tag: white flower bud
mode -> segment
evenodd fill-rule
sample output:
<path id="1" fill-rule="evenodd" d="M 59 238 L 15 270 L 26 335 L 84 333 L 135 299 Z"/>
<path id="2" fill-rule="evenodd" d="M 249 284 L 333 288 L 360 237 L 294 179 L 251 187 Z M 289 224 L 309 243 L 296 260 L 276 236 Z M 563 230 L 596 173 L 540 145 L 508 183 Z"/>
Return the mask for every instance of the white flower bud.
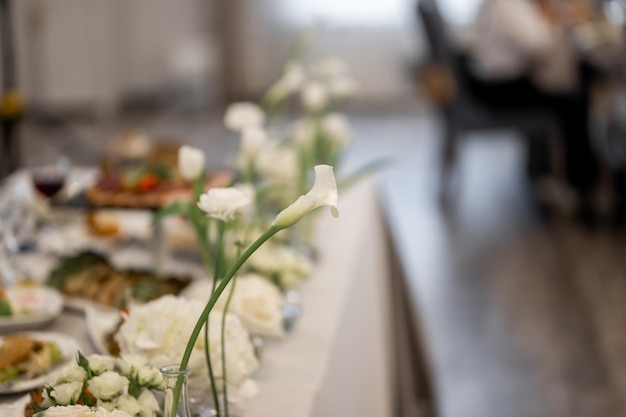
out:
<path id="1" fill-rule="evenodd" d="M 267 131 L 263 128 L 256 126 L 252 126 L 244 129 L 241 135 L 240 149 L 242 154 L 247 160 L 251 160 L 255 158 L 260 150 L 268 143 L 269 139 Z"/>
<path id="2" fill-rule="evenodd" d="M 262 126 L 265 121 L 265 114 L 256 104 L 248 102 L 233 103 L 227 109 L 224 120 L 224 123 L 226 127 L 232 130 L 241 132 L 244 128 L 255 126 Z"/>
<path id="3" fill-rule="evenodd" d="M 87 373 L 83 368 L 76 364 L 70 364 L 60 370 L 57 376 L 57 383 L 70 382 L 81 382 L 85 381 L 87 377 Z"/>
<path id="4" fill-rule="evenodd" d="M 115 402 L 115 408 L 125 412 L 131 416 L 135 416 L 140 413 L 141 407 L 137 399 L 130 395 L 125 394 L 118 397 Z"/>
<path id="5" fill-rule="evenodd" d="M 88 383 L 88 389 L 95 397 L 104 400 L 109 400 L 121 394 L 129 386 L 129 381 L 126 377 L 122 376 L 115 372 L 107 371 L 100 375 L 92 378 Z"/>
<path id="6" fill-rule="evenodd" d="M 325 86 L 318 82 L 310 82 L 305 84 L 302 90 L 302 102 L 304 106 L 307 110 L 316 112 L 321 110 L 327 105 L 328 99 L 328 92 Z"/>
<path id="7" fill-rule="evenodd" d="M 107 356 L 94 354 L 87 357 L 88 363 L 89 368 L 97 375 L 101 374 L 107 371 L 112 371 L 115 366 L 116 359 L 110 356 Z"/>
<path id="8" fill-rule="evenodd" d="M 53 390 L 49 393 L 50 398 L 54 400 L 57 404 L 62 405 L 68 405 L 76 402 L 82 393 L 83 381 L 78 381 L 74 382 L 70 382 L 61 384 L 54 386 Z"/>
<path id="9" fill-rule="evenodd" d="M 205 172 L 205 155 L 202 150 L 185 145 L 184 145 L 179 148 L 178 157 L 178 168 L 183 178 L 188 181 L 193 181 Z"/>

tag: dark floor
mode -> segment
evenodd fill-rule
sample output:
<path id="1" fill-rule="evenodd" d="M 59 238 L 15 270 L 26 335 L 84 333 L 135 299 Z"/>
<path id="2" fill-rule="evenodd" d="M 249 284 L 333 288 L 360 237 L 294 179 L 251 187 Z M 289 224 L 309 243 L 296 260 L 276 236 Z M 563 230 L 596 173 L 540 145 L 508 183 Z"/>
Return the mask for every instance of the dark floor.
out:
<path id="1" fill-rule="evenodd" d="M 465 139 L 453 189 L 454 204 L 442 211 L 437 200 L 439 125 L 429 114 L 417 111 L 398 114 L 364 114 L 353 117 L 357 139 L 346 160 L 346 170 L 385 155 L 393 160 L 379 176 L 381 192 L 417 308 L 433 380 L 438 414 L 443 417 L 515 417 L 626 416 L 626 241 L 623 234 L 601 229 L 592 233 L 560 218 L 547 223 L 539 217 L 523 173 L 524 148 L 512 133 L 471 136 Z M 210 163 L 221 164 L 231 155 L 238 141 L 220 127 L 220 117 L 184 117 L 172 114 L 157 118 L 135 118 L 78 124 L 69 131 L 83 140 L 76 143 L 66 131 L 49 126 L 26 128 L 25 154 L 31 154 L 42 145 L 65 146 L 68 153 L 79 163 L 95 163 L 104 140 L 119 129 L 142 125 L 152 135 L 177 136 L 208 151 Z"/>

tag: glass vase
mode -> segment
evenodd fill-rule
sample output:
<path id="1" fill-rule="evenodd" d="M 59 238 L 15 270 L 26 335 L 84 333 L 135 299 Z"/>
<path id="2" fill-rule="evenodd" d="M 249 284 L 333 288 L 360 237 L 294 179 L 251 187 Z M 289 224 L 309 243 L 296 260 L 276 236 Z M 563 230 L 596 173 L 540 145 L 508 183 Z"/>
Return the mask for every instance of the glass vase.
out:
<path id="1" fill-rule="evenodd" d="M 189 410 L 188 380 L 189 368 L 180 371 L 180 365 L 169 365 L 160 369 L 164 380 L 164 408 L 163 417 L 191 417 Z M 180 384 L 180 394 L 177 406 L 174 414 L 173 405 L 177 383 Z"/>

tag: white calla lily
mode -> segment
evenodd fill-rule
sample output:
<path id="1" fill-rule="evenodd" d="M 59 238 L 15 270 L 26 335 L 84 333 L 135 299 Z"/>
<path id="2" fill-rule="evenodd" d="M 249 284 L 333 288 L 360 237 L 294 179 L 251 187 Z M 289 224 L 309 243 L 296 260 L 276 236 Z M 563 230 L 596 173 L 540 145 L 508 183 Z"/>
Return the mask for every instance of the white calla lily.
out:
<path id="1" fill-rule="evenodd" d="M 190 146 L 184 145 L 179 148 L 178 157 L 178 168 L 183 178 L 188 181 L 192 181 L 198 178 L 205 170 L 205 153 L 201 150 Z"/>
<path id="2" fill-rule="evenodd" d="M 338 198 L 337 187 L 332 166 L 326 165 L 318 165 L 314 167 L 315 173 L 314 185 L 308 193 L 299 197 L 295 202 L 280 212 L 274 221 L 273 226 L 280 228 L 285 228 L 289 227 L 297 222 L 309 212 L 319 207 L 325 206 L 329 206 L 334 217 L 339 217 L 338 205 Z"/>
<path id="3" fill-rule="evenodd" d="M 265 114 L 258 105 L 250 102 L 238 102 L 230 105 L 225 114 L 224 123 L 226 127 L 232 130 L 241 132 L 246 128 L 254 126 L 262 126 L 265 121 Z"/>
<path id="4" fill-rule="evenodd" d="M 232 219 L 237 213 L 243 213 L 252 202 L 250 196 L 243 191 L 234 187 L 226 187 L 222 188 L 215 188 L 209 189 L 207 193 L 201 195 L 198 204 L 199 208 L 211 217 L 225 221 Z"/>

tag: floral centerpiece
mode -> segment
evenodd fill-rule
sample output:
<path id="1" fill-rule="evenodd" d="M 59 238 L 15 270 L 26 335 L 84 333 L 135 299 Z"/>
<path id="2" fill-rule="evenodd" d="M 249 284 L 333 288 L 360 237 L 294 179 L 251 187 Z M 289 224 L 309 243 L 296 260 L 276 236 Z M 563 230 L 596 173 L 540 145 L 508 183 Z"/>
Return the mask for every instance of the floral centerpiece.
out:
<path id="1" fill-rule="evenodd" d="M 126 356 L 119 358 L 99 355 L 83 356 L 79 351 L 76 362 L 60 370 L 54 382 L 43 389 L 40 401 L 32 405 L 31 413 L 38 417 L 62 416 L 67 417 L 81 416 L 106 417 L 156 417 L 160 410 L 160 406 L 153 392 L 163 391 L 163 379 L 158 368 L 149 366 L 145 358 L 140 356 Z"/>

